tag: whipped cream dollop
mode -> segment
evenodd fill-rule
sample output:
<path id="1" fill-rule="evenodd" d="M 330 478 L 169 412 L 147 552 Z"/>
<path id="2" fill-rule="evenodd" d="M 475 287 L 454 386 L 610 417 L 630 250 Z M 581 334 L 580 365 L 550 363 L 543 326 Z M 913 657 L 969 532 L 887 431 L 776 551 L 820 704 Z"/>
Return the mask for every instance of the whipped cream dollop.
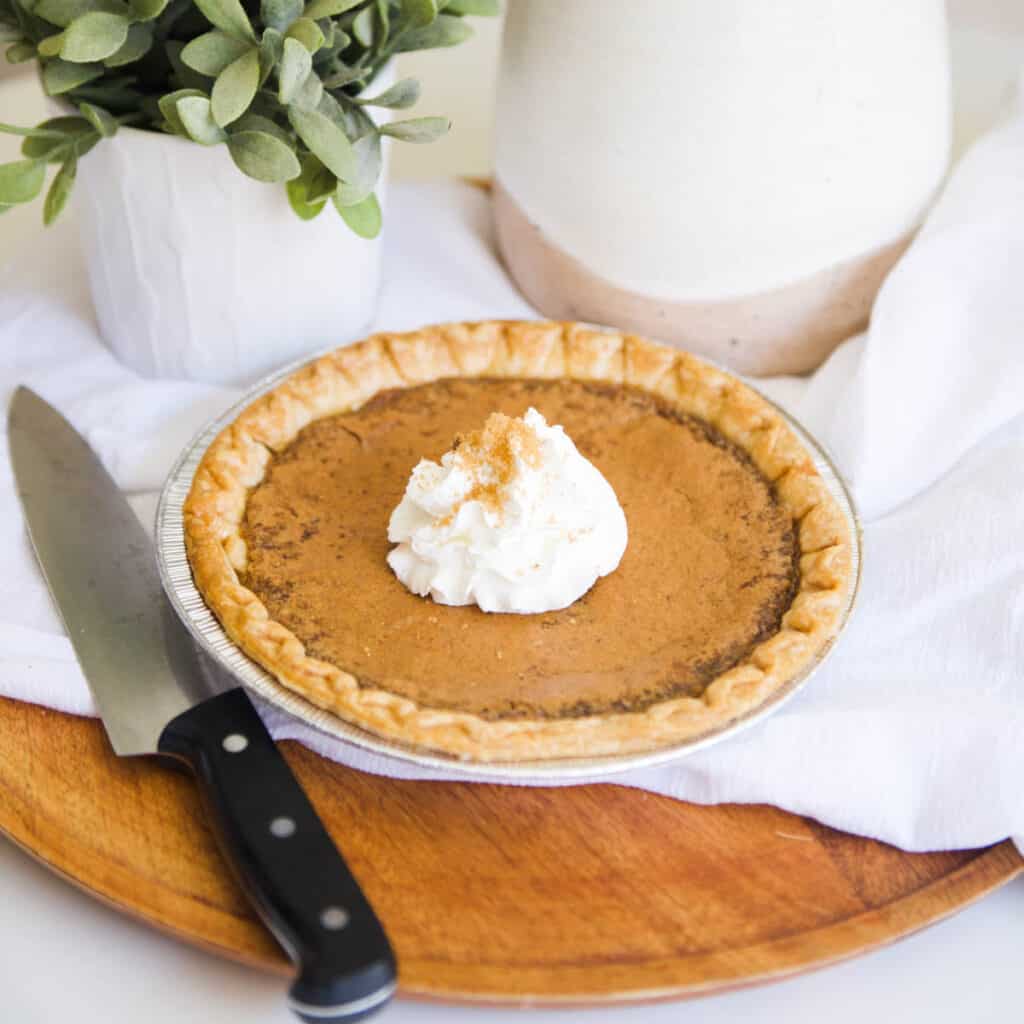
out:
<path id="1" fill-rule="evenodd" d="M 486 612 L 537 613 L 565 608 L 587 592 L 598 578 L 616 569 L 627 546 L 626 517 L 609 482 L 579 451 L 560 426 L 552 426 L 532 407 L 521 419 L 494 412 L 482 429 L 460 439 L 437 463 L 424 459 L 414 468 L 404 496 L 390 518 L 388 537 L 396 546 L 387 557 L 389 565 L 408 590 L 447 605 L 476 604 Z"/>

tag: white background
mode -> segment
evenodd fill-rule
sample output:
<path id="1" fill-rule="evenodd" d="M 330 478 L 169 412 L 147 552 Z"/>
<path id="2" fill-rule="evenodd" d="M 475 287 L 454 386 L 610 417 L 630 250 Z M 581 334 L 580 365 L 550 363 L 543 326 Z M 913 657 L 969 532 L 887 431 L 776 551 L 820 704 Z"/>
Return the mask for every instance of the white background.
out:
<path id="1" fill-rule="evenodd" d="M 83 1024 L 161 1024 L 186 1020 L 216 1024 L 280 1024 L 291 1019 L 282 1006 L 282 980 L 208 956 L 127 919 L 63 882 L 9 844 L 0 840 L 0 1021 L 21 1024 L 75 1020 Z M 527 1019 L 538 1024 L 579 1020 L 589 1024 L 701 1020 L 701 1024 L 828 1021 L 832 1024 L 862 1024 L 873 1017 L 892 1021 L 981 1024 L 1019 1020 L 1024 1016 L 1024 877 L 937 927 L 865 958 L 778 984 L 684 1003 L 600 1011 L 532 1011 Z M 460 49 L 405 57 L 401 71 L 422 77 L 425 92 L 419 113 L 447 113 L 456 124 L 449 138 L 430 147 L 402 147 L 396 151 L 395 173 L 404 177 L 487 172 L 489 167 L 490 119 L 499 25 L 481 24 L 476 40 Z M 1024 61 L 1024 0 L 952 0 L 954 77 L 957 97 L 956 143 L 958 151 L 989 124 L 998 99 Z M 380 1018 L 398 1024 L 504 1024 L 522 1017 L 514 1011 L 397 1002 Z M 0 84 L 0 120 L 31 123 L 45 116 L 41 95 L 30 76 L 7 76 Z M 39 230 L 40 209 L 35 205 L 7 214 L 0 223 L 0 261 L 16 255 L 19 243 Z M 0 161 L 14 158 L 17 140 L 0 136 Z"/>

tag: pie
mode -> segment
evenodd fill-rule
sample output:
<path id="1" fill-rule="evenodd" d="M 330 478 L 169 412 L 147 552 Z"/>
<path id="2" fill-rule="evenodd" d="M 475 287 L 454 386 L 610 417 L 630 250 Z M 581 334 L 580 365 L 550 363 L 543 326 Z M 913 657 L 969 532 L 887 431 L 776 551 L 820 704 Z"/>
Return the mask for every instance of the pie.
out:
<path id="1" fill-rule="evenodd" d="M 362 729 L 409 746 L 481 761 L 514 761 L 647 751 L 693 739 L 761 706 L 804 672 L 836 637 L 853 585 L 852 539 L 848 522 L 802 444 L 770 403 L 732 376 L 684 352 L 645 340 L 570 323 L 488 322 L 443 325 L 401 334 L 381 334 L 319 358 L 255 401 L 211 444 L 196 473 L 185 507 L 186 543 L 195 583 L 233 641 L 289 689 Z M 619 568 L 565 610 L 532 615 L 486 614 L 474 606 L 448 607 L 408 592 L 388 567 L 387 523 L 418 460 L 439 457 L 458 435 L 480 427 L 494 410 L 520 416 L 530 405 L 562 427 L 613 486 L 628 519 L 629 543 Z"/>

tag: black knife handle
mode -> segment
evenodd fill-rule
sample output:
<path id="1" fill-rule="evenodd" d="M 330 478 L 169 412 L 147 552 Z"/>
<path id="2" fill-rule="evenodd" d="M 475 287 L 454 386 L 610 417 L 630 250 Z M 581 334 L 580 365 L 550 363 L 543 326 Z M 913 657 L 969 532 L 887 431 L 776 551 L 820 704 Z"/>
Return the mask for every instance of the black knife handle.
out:
<path id="1" fill-rule="evenodd" d="M 243 689 L 237 688 L 207 700 L 169 722 L 159 741 L 160 752 L 186 761 L 200 779 L 227 855 L 258 912 L 299 968 L 289 995 L 290 1005 L 302 1020 L 312 1022 L 361 1020 L 383 1006 L 394 992 L 396 981 L 395 958 L 381 924 Z"/>

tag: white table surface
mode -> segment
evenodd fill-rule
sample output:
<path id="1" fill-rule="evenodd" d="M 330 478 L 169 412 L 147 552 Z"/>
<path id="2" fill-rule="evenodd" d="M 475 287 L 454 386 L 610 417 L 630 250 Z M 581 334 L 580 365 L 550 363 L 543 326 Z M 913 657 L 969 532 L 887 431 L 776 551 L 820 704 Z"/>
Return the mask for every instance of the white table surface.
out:
<path id="1" fill-rule="evenodd" d="M 292 1019 L 282 1005 L 282 981 L 200 952 L 129 919 L 73 888 L 10 844 L 0 840 L 0 1022 L 43 1024 L 74 1019 L 79 1024 L 167 1024 L 192 1021 L 208 1024 L 282 1024 Z M 940 1024 L 1000 1024 L 1024 1018 L 1024 878 L 1020 878 L 953 918 L 903 942 L 842 965 L 777 984 L 682 1003 L 591 1011 L 532 1011 L 527 1019 L 536 1024 L 574 1020 L 590 1024 L 700 1020 L 704 1024 L 828 1021 L 832 1024 L 861 1024 L 872 1019 Z M 425 79 L 424 111 L 452 114 L 457 127 L 449 138 L 434 147 L 405 147 L 395 167 L 400 176 L 485 172 L 489 165 L 489 110 L 498 38 L 497 25 L 485 25 L 474 42 L 456 52 L 407 56 L 403 70 Z M 994 104 L 1024 61 L 1024 0 L 950 0 L 957 105 L 956 144 L 958 151 L 990 123 Z M 521 1011 L 395 1002 L 379 1019 L 395 1024 L 503 1024 L 521 1017 Z M 0 119 L 29 123 L 42 117 L 42 99 L 30 77 L 9 77 L 0 84 Z M 0 262 L 15 254 L 19 243 L 39 230 L 38 206 L 8 213 L 0 223 Z M 16 140 L 0 136 L 0 161 L 14 158 Z"/>

